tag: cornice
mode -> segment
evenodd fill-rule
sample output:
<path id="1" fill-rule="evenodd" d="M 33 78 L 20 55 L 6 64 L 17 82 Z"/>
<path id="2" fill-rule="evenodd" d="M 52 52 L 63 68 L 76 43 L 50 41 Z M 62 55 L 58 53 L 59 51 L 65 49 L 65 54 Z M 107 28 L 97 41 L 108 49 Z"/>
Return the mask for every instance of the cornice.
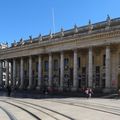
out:
<path id="1" fill-rule="evenodd" d="M 89 41 L 101 40 L 106 39 L 106 40 L 110 38 L 120 37 L 120 31 L 118 28 L 117 30 L 103 31 L 105 32 L 97 33 L 93 33 L 85 35 L 86 34 L 82 35 L 80 34 L 72 35 L 68 37 L 63 37 L 58 39 L 57 37 L 57 39 L 53 39 L 46 41 L 41 41 L 41 43 L 32 43 L 32 44 L 14 47 L 0 50 L 0 54 L 4 54 L 3 53 L 5 54 L 6 52 L 8 53 L 13 52 L 17 52 L 26 50 L 39 48 L 44 49 L 46 47 L 48 47 L 52 45 L 55 46 L 53 45 L 65 44 L 70 42 L 74 42 L 75 41 L 85 43 L 83 42 L 87 41 L 91 42 Z"/>

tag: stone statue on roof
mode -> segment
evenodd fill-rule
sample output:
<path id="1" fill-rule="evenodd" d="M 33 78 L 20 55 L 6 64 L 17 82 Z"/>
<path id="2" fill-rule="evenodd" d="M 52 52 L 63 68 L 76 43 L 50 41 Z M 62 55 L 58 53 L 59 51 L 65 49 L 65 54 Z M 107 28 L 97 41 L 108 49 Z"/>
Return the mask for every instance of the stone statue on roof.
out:
<path id="1" fill-rule="evenodd" d="M 23 39 L 21 37 L 20 42 L 20 44 L 23 45 L 24 43 Z"/>
<path id="2" fill-rule="evenodd" d="M 61 32 L 62 38 L 64 35 L 64 30 L 65 29 L 61 28 Z"/>
<path id="3" fill-rule="evenodd" d="M 18 45 L 17 44 L 15 39 L 14 42 L 14 46 Z"/>
<path id="4" fill-rule="evenodd" d="M 93 25 L 91 24 L 91 20 L 89 20 L 88 27 L 89 32 L 91 32 L 93 28 Z"/>
<path id="5" fill-rule="evenodd" d="M 53 35 L 50 29 L 50 33 L 49 36 L 50 34 L 50 39 L 54 38 L 53 37 Z"/>
<path id="6" fill-rule="evenodd" d="M 40 33 L 38 37 L 40 43 L 41 40 L 42 42 L 42 35 Z"/>
<path id="7" fill-rule="evenodd" d="M 79 32 L 78 31 L 78 28 L 76 24 L 74 26 L 75 33 Z"/>
<path id="8" fill-rule="evenodd" d="M 108 14 L 107 16 L 107 20 L 106 18 L 107 24 L 109 26 L 110 26 L 111 20 L 110 16 Z"/>
<path id="9" fill-rule="evenodd" d="M 30 43 L 32 43 L 32 39 L 33 40 L 31 35 L 30 37 L 29 35 Z"/>

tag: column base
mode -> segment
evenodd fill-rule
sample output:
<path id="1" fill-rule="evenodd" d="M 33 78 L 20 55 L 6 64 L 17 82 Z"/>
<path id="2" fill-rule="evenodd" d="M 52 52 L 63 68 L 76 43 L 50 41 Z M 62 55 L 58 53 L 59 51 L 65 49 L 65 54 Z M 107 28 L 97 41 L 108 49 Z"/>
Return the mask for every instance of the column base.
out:
<path id="1" fill-rule="evenodd" d="M 73 92 L 77 91 L 77 88 L 76 87 L 72 87 L 71 89 Z"/>
<path id="2" fill-rule="evenodd" d="M 51 86 L 48 86 L 48 92 L 53 92 L 53 90 Z"/>
<path id="3" fill-rule="evenodd" d="M 103 93 L 111 93 L 112 89 L 110 88 L 104 88 L 103 91 Z"/>
<path id="4" fill-rule="evenodd" d="M 59 89 L 59 92 L 63 92 L 63 87 L 59 87 L 58 91 Z"/>
<path id="5" fill-rule="evenodd" d="M 38 86 L 37 85 L 36 90 L 40 90 L 41 88 L 42 87 Z"/>
<path id="6" fill-rule="evenodd" d="M 16 87 L 14 84 L 12 87 L 13 90 L 17 88 Z"/>
<path id="7" fill-rule="evenodd" d="M 30 86 L 28 86 L 27 89 L 30 90 L 33 88 Z"/>
<path id="8" fill-rule="evenodd" d="M 22 84 L 19 88 L 21 91 L 23 88 Z"/>

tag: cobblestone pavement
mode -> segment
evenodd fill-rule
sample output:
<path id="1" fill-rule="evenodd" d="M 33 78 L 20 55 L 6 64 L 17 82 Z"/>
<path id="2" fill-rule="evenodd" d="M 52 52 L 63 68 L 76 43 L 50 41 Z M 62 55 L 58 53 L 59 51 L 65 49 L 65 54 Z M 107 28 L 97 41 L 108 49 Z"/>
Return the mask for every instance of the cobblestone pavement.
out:
<path id="1" fill-rule="evenodd" d="M 0 120 L 120 120 L 120 99 L 105 99 L 93 98 L 89 99 L 85 98 L 46 98 L 38 99 L 22 98 L 2 97 L 1 95 L 0 100 Z"/>

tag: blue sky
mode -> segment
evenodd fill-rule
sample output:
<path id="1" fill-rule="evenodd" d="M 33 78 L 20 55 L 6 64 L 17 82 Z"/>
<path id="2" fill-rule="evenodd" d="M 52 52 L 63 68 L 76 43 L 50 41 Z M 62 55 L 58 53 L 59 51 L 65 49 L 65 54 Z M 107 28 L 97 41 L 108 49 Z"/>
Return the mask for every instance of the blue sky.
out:
<path id="1" fill-rule="evenodd" d="M 72 28 L 76 23 L 78 27 L 79 26 L 82 26 L 88 24 L 88 20 L 91 19 L 92 23 L 103 21 L 106 19 L 107 14 L 108 14 L 113 18 L 120 17 L 120 0 L 0 0 L 0 42 L 3 43 L 7 41 L 9 44 L 13 42 L 15 41 L 13 40 L 19 41 L 20 38 L 27 39 L 28 39 L 31 34 L 33 37 L 37 37 L 40 33 L 43 35 L 49 34 L 50 30 L 53 31 L 52 12 L 52 8 L 54 8 L 55 26 L 55 32 L 60 31 L 61 27 L 62 27 L 66 30 Z"/>

